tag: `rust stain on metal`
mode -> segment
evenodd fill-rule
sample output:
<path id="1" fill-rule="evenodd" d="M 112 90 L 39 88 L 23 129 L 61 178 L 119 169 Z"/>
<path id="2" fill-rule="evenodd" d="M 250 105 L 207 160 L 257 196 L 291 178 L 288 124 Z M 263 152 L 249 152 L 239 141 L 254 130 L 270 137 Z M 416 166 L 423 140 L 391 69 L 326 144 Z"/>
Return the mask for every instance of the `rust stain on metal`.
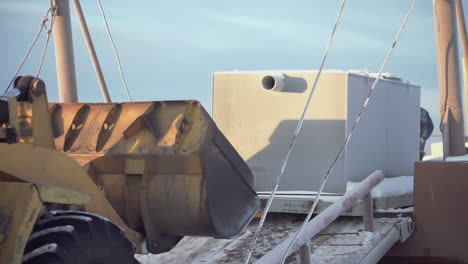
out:
<path id="1" fill-rule="evenodd" d="M 158 146 L 161 147 L 173 147 L 176 143 L 176 139 L 179 132 L 180 122 L 183 117 L 183 114 L 178 114 L 175 119 L 171 122 L 167 131 L 164 135 L 158 142 Z"/>

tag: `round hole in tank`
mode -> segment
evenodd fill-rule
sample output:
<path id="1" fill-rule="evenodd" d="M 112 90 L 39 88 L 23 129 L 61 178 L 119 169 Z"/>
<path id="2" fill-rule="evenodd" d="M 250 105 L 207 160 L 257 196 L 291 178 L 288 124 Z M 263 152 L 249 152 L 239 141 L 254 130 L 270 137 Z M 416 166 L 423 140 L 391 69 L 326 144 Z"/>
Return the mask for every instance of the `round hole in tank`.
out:
<path id="1" fill-rule="evenodd" d="M 262 85 L 264 89 L 268 90 L 272 90 L 275 86 L 276 85 L 276 81 L 275 78 L 269 75 L 263 77 L 262 81 Z"/>

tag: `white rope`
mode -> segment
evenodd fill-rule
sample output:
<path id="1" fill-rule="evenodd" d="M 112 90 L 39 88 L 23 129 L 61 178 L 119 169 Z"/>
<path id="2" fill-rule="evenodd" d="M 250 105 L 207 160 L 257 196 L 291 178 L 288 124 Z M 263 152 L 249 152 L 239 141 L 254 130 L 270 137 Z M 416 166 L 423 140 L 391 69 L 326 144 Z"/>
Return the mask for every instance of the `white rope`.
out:
<path id="1" fill-rule="evenodd" d="M 120 75 L 126 93 L 129 100 L 130 101 L 132 101 L 132 99 L 126 82 L 124 76 L 120 60 L 114 41 L 110 32 L 110 31 L 106 16 L 102 5 L 101 0 L 97 0 L 105 25 L 107 34 L 110 40 L 117 62 Z"/>
<path id="2" fill-rule="evenodd" d="M 320 68 L 315 79 L 310 93 L 304 109 L 293 136 L 291 143 L 283 161 L 280 171 L 277 176 L 275 186 L 267 202 L 267 203 L 255 232 L 250 248 L 244 263 L 248 264 L 250 260 L 252 252 L 259 234 L 263 225 L 273 200 L 275 196 L 289 159 L 291 153 L 293 149 L 298 135 L 302 127 L 304 120 L 309 108 L 312 98 L 320 77 L 330 49 L 332 44 L 337 27 L 339 21 L 341 17 L 347 0 L 343 0 L 343 1 L 330 36 L 321 64 Z"/>
<path id="3" fill-rule="evenodd" d="M 307 216 L 303 223 L 291 241 L 281 263 L 285 261 L 291 248 L 302 231 L 310 219 L 316 207 L 325 185 L 336 163 L 343 153 L 349 141 L 356 126 L 359 122 L 366 108 L 374 90 L 376 87 L 382 75 L 384 69 L 400 37 L 401 32 L 403 31 L 406 25 L 408 20 L 412 13 L 416 3 L 416 0 L 414 0 L 396 36 L 394 41 L 387 54 L 376 78 L 371 88 L 368 93 L 367 97 L 357 117 L 354 122 L 352 127 L 341 148 L 338 154 L 331 165 L 323 179 L 318 193 L 310 210 L 309 211 Z"/>
<path id="4" fill-rule="evenodd" d="M 48 21 L 48 15 L 54 10 L 53 12 L 55 12 L 55 7 L 52 7 L 47 10 L 45 17 L 44 15 L 41 22 L 39 30 L 28 49 L 25 55 L 19 65 L 6 89 L 5 89 L 3 93 L 9 92 L 8 91 L 18 75 L 24 65 L 30 54 L 41 34 L 43 30 L 46 26 L 46 22 Z"/>

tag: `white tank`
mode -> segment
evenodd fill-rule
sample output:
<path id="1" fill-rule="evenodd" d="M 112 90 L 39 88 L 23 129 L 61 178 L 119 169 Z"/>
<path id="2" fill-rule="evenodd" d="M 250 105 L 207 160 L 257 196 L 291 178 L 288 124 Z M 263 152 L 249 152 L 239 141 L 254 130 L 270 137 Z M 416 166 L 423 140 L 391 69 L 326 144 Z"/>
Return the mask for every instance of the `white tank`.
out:
<path id="1" fill-rule="evenodd" d="M 253 172 L 255 180 L 255 189 L 259 192 L 272 190 L 283 159 L 291 142 L 293 133 L 303 110 L 317 72 L 313 70 L 286 71 L 245 71 L 217 72 L 212 75 L 213 103 L 213 117 L 219 128 L 247 162 Z M 345 192 L 347 181 L 356 182 L 362 180 L 375 170 L 382 170 L 387 177 L 406 175 L 413 175 L 413 163 L 419 159 L 420 87 L 387 75 L 380 80 L 365 112 L 356 128 L 344 153 L 337 163 L 328 181 L 325 191 L 329 193 L 341 194 Z M 353 71 L 326 70 L 322 73 L 302 128 L 279 188 L 280 191 L 316 191 L 325 173 L 337 154 L 353 124 L 375 79 L 375 74 Z"/>

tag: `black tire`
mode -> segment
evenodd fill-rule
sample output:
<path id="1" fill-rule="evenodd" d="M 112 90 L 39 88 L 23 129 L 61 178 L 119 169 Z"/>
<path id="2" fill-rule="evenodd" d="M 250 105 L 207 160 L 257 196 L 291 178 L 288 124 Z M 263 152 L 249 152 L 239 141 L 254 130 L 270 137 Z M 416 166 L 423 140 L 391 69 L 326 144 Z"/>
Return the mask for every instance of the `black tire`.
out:
<path id="1" fill-rule="evenodd" d="M 74 263 L 85 264 L 105 264 L 109 263 L 118 264 L 131 264 L 138 263 L 134 257 L 135 247 L 133 243 L 126 238 L 122 229 L 105 218 L 88 213 L 76 211 L 53 211 L 44 216 L 36 223 L 25 249 L 22 264 L 70 264 Z"/>

